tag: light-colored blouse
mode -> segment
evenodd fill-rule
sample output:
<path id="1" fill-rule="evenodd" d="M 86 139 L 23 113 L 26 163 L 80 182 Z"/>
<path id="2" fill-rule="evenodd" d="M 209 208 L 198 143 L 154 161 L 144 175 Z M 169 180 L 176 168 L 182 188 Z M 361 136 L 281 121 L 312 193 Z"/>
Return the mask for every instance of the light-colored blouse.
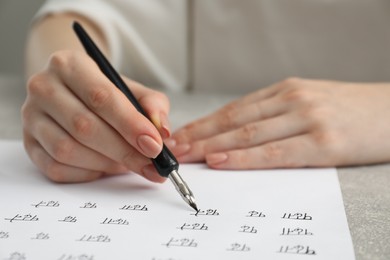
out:
<path id="1" fill-rule="evenodd" d="M 75 12 L 87 17 L 100 26 L 108 42 L 114 66 L 127 76 L 148 86 L 165 88 L 173 90 L 185 90 L 245 93 L 264 87 L 291 76 L 310 78 L 362 82 L 390 81 L 390 4 L 388 0 L 201 0 L 48 0 L 38 12 L 35 19 L 38 19 L 50 13 L 63 12 Z"/>

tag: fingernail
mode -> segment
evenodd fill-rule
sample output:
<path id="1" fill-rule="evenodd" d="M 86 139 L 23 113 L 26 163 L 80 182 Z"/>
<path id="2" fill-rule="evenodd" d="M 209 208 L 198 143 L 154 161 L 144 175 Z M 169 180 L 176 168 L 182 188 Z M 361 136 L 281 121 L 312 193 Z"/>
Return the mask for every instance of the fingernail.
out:
<path id="1" fill-rule="evenodd" d="M 142 135 L 137 138 L 137 143 L 140 149 L 141 149 L 145 156 L 153 158 L 157 157 L 157 155 L 161 152 L 162 148 L 162 146 L 151 137 L 147 135 Z"/>
<path id="2" fill-rule="evenodd" d="M 161 134 L 163 139 L 169 138 L 171 135 L 169 122 L 167 116 L 165 114 L 161 113 L 160 117 L 161 129 Z"/>
<path id="3" fill-rule="evenodd" d="M 214 154 L 210 154 L 206 156 L 206 158 L 207 164 L 214 165 L 216 165 L 224 162 L 228 159 L 228 155 L 225 153 L 216 153 Z"/>
<path id="4" fill-rule="evenodd" d="M 170 137 L 171 134 L 170 129 L 169 122 L 166 114 L 162 113 L 160 113 L 159 116 L 155 115 L 151 115 L 151 117 L 150 117 L 152 122 L 158 130 L 160 133 L 163 139 Z"/>
<path id="5" fill-rule="evenodd" d="M 147 179 L 151 181 L 161 183 L 165 181 L 166 179 L 158 174 L 155 168 L 152 164 L 150 164 L 146 166 L 140 171 L 142 171 L 142 175 Z"/>

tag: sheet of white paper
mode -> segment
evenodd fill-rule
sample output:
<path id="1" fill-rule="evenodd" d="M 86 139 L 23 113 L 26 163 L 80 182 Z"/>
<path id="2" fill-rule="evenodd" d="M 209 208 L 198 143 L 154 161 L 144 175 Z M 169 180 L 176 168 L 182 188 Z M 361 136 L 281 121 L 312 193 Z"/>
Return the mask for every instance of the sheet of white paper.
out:
<path id="1" fill-rule="evenodd" d="M 213 171 L 202 165 L 182 165 L 180 172 L 195 194 L 200 211 L 196 212 L 187 206 L 169 181 L 162 185 L 150 183 L 135 174 L 130 174 L 102 179 L 91 183 L 75 184 L 60 184 L 52 183 L 40 174 L 28 159 L 20 141 L 0 141 L 0 259 L 80 260 L 135 259 L 157 260 L 222 259 L 314 259 L 355 259 L 336 171 L 332 169 L 314 169 L 247 171 Z"/>

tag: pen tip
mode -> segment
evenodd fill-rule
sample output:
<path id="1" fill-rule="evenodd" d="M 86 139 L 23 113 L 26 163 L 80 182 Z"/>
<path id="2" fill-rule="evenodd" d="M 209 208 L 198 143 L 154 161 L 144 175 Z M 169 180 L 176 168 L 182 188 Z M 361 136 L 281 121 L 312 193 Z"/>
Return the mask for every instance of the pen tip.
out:
<path id="1" fill-rule="evenodd" d="M 194 210 L 198 212 L 199 211 L 196 204 L 192 202 L 191 204 L 190 202 L 190 205 Z"/>
<path id="2" fill-rule="evenodd" d="M 198 211 L 198 207 L 197 206 L 194 198 L 191 192 L 191 195 L 186 196 L 186 201 L 194 210 Z"/>

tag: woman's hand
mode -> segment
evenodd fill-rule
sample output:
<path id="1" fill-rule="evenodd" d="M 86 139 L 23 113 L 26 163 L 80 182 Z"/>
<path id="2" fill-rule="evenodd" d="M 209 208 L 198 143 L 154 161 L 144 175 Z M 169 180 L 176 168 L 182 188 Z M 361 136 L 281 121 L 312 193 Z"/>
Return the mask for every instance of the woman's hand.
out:
<path id="1" fill-rule="evenodd" d="M 212 114 L 194 122 L 178 130 L 167 143 L 181 162 L 197 162 L 206 161 L 210 167 L 218 169 L 238 169 L 316 167 L 354 165 L 384 162 L 390 161 L 390 84 L 361 84 L 292 78 L 255 92 L 229 104 Z"/>
<path id="2" fill-rule="evenodd" d="M 22 109 L 22 115 L 24 130 L 24 142 L 27 152 L 32 160 L 50 179 L 60 182 L 73 182 L 88 181 L 98 178 L 105 173 L 116 174 L 131 170 L 154 182 L 162 182 L 165 178 L 160 177 L 155 170 L 149 158 L 157 157 L 162 148 L 162 138 L 170 136 L 167 117 L 169 110 L 169 102 L 165 95 L 147 88 L 129 79 L 124 79 L 156 126 L 136 110 L 130 102 L 102 73 L 92 59 L 84 52 L 72 51 L 57 51 L 51 56 L 48 66 L 41 72 L 37 73 L 30 78 L 27 85 L 28 94 Z"/>

